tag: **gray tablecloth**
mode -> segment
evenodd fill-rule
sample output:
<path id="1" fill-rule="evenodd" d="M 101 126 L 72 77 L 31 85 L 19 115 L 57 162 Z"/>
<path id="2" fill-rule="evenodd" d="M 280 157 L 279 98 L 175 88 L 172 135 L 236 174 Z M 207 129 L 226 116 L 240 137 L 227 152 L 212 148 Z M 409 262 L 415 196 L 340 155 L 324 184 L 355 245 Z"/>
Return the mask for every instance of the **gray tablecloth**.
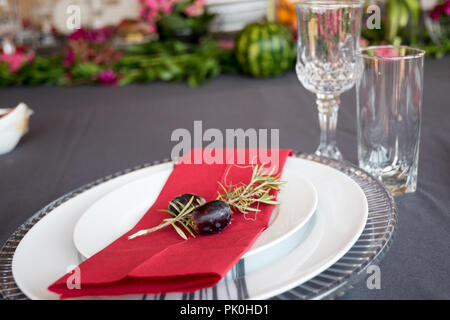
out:
<path id="1" fill-rule="evenodd" d="M 203 128 L 280 128 L 280 146 L 313 153 L 318 143 L 319 130 L 314 95 L 306 91 L 292 72 L 274 79 L 256 80 L 241 76 L 222 76 L 197 89 L 193 89 L 184 84 L 157 84 L 107 88 L 92 86 L 68 87 L 0 88 L 0 103 L 2 107 L 14 106 L 21 101 L 28 103 L 35 113 L 31 121 L 30 132 L 13 152 L 0 157 L 0 243 L 6 241 L 10 234 L 35 212 L 53 200 L 78 187 L 108 174 L 137 165 L 169 157 L 174 143 L 170 141 L 171 132 L 177 128 L 193 129 L 193 120 L 203 120 Z M 343 299 L 450 299 L 450 111 L 450 57 L 440 60 L 426 60 L 425 71 L 422 136 L 420 154 L 418 189 L 416 193 L 396 198 L 399 222 L 396 237 L 389 251 L 379 265 L 381 272 L 381 289 L 368 290 L 365 278 L 344 295 Z M 343 94 L 338 127 L 338 143 L 346 159 L 356 164 L 356 145 L 355 92 Z"/>

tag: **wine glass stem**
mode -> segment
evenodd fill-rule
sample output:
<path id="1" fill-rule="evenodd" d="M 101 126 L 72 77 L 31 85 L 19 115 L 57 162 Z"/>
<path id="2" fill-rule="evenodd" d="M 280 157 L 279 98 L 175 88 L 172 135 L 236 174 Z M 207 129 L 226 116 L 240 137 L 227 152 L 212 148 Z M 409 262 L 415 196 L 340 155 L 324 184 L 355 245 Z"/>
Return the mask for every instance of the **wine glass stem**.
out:
<path id="1" fill-rule="evenodd" d="M 338 113 L 340 100 L 338 95 L 321 94 L 317 94 L 317 98 L 316 102 L 318 107 L 319 115 L 319 121 L 321 133 L 320 136 L 320 143 L 316 153 L 318 155 L 327 157 L 339 160 L 342 160 L 342 155 L 337 147 L 336 140 L 336 129 L 338 117 Z"/>

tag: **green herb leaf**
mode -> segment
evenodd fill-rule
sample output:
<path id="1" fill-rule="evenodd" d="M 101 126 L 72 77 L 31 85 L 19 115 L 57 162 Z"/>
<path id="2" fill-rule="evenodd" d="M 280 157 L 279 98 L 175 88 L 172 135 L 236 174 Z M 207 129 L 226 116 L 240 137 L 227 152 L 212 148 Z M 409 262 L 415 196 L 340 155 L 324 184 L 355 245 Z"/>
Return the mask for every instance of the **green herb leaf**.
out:
<path id="1" fill-rule="evenodd" d="M 272 191 L 278 191 L 285 182 L 280 180 L 280 175 L 274 176 L 273 175 L 276 169 L 274 168 L 268 173 L 263 173 L 265 165 L 256 165 L 253 170 L 251 180 L 248 185 L 242 185 L 231 190 L 232 183 L 230 181 L 230 187 L 228 190 L 219 182 L 219 186 L 223 189 L 224 193 L 219 193 L 217 199 L 224 201 L 237 211 L 239 211 L 245 215 L 250 212 L 259 212 L 260 208 L 255 208 L 254 205 L 259 204 L 277 205 L 280 202 L 274 201 L 275 197 L 269 193 Z"/>
<path id="2" fill-rule="evenodd" d="M 176 231 L 184 240 L 188 240 L 188 239 L 184 232 L 174 223 L 172 225 L 173 227 Z"/>

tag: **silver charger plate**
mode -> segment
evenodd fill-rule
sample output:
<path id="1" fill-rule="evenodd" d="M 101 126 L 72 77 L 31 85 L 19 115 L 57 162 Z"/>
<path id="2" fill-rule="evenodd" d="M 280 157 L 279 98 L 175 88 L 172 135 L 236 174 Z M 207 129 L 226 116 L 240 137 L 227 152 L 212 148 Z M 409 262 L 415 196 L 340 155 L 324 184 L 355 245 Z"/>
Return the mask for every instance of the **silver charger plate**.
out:
<path id="1" fill-rule="evenodd" d="M 272 298 L 273 299 L 332 299 L 343 294 L 365 275 L 365 271 L 369 265 L 377 263 L 388 250 L 392 241 L 397 221 L 397 214 L 394 200 L 381 183 L 369 174 L 348 162 L 341 162 L 305 153 L 296 153 L 295 157 L 320 163 L 339 170 L 357 183 L 363 191 L 367 199 L 369 212 L 366 225 L 360 237 L 350 250 L 337 262 L 329 268 L 315 277 L 295 288 Z M 166 159 L 125 170 L 105 177 L 81 187 L 67 194 L 51 203 L 32 216 L 13 233 L 0 250 L 0 293 L 3 299 L 18 300 L 29 299 L 19 288 L 14 279 L 12 269 L 12 261 L 15 250 L 24 236 L 33 226 L 54 209 L 75 196 L 96 186 L 114 178 L 137 170 L 170 161 Z M 189 299 L 189 294 L 182 298 Z"/>

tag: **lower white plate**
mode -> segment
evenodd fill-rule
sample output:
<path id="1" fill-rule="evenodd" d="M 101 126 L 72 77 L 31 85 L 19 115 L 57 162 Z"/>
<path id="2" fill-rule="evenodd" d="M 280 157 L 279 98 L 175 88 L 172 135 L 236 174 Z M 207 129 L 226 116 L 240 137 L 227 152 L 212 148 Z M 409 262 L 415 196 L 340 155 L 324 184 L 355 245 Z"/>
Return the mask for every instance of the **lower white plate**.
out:
<path id="1" fill-rule="evenodd" d="M 216 287 L 191 293 L 188 298 L 195 299 L 217 298 L 222 299 L 262 299 L 269 298 L 295 287 L 327 269 L 346 253 L 357 240 L 365 225 L 368 212 L 367 200 L 362 190 L 353 180 L 337 170 L 315 162 L 296 158 L 289 158 L 286 163 L 286 170 L 294 170 L 309 180 L 317 190 L 319 200 L 317 212 L 299 234 L 300 244 L 287 255 L 280 257 L 278 261 L 264 268 L 251 272 L 244 272 L 247 267 L 244 258 Z M 97 200 L 111 191 L 128 183 L 159 171 L 167 170 L 173 164 L 167 163 L 135 171 L 110 180 L 80 194 L 57 207 L 34 226 L 25 236 L 17 247 L 12 262 L 13 275 L 18 287 L 31 299 L 57 299 L 58 296 L 48 291 L 47 287 L 80 262 L 78 253 L 72 241 L 72 236 L 76 222 L 85 211 Z M 185 296 L 181 294 L 172 293 L 163 296 L 167 299 L 177 299 Z M 142 298 L 142 296 L 130 296 L 121 298 Z M 145 297 L 152 300 L 155 295 L 149 295 Z"/>

